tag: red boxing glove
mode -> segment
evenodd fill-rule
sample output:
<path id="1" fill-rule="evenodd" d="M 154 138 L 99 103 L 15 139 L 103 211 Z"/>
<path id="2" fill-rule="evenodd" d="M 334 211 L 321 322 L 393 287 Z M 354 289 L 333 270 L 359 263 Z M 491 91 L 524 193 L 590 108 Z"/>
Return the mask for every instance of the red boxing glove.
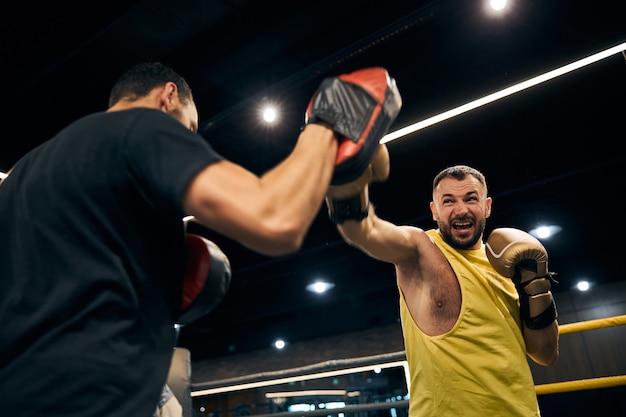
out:
<path id="1" fill-rule="evenodd" d="M 181 308 L 181 313 L 177 321 L 178 324 L 185 325 L 206 315 L 222 300 L 229 286 L 231 278 L 231 270 L 229 260 L 217 245 L 204 237 L 198 235 L 186 233 L 187 253 Z"/>

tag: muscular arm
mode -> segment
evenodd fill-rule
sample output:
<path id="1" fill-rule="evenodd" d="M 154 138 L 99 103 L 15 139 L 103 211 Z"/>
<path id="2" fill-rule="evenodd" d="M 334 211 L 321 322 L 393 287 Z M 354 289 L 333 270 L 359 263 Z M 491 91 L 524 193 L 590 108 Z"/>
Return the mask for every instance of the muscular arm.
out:
<path id="1" fill-rule="evenodd" d="M 416 245 L 411 236 L 410 229 L 416 229 L 404 226 L 398 226 L 380 218 L 375 214 L 374 209 L 370 206 L 368 216 L 359 222 L 351 220 L 346 221 L 342 224 L 338 225 L 338 230 L 346 242 L 351 245 L 359 248 L 372 257 L 379 260 L 391 263 L 395 265 L 401 265 L 417 261 L 417 250 Z"/>
<path id="2" fill-rule="evenodd" d="M 558 324 L 556 320 L 550 325 L 544 329 L 536 330 L 530 329 L 524 324 L 523 334 L 526 345 L 528 355 L 534 362 L 545 366 L 552 365 L 557 359 L 559 355 L 559 345 L 558 347 L 559 337 Z"/>
<path id="3" fill-rule="evenodd" d="M 221 161 L 207 167 L 193 179 L 184 196 L 183 205 L 187 214 L 195 217 L 197 221 L 210 228 L 229 237 L 254 250 L 267 255 L 280 255 L 298 250 L 314 218 L 319 211 L 333 171 L 337 145 L 335 134 L 331 129 L 319 124 L 309 124 L 303 130 L 293 151 L 284 161 L 260 177 L 229 161 Z"/>

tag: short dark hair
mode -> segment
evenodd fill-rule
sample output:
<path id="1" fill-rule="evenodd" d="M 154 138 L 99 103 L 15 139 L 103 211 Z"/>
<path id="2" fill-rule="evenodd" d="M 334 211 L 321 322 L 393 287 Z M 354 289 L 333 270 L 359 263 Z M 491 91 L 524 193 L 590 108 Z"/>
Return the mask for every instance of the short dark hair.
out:
<path id="1" fill-rule="evenodd" d="M 487 188 L 486 180 L 484 175 L 476 169 L 466 165 L 456 165 L 444 169 L 437 174 L 434 179 L 432 188 L 433 192 L 442 179 L 451 177 L 457 180 L 463 180 L 466 176 L 471 175 Z"/>
<path id="2" fill-rule="evenodd" d="M 180 100 L 184 105 L 193 100 L 191 89 L 185 79 L 172 69 L 158 62 L 147 62 L 134 65 L 121 75 L 115 83 L 110 93 L 108 105 L 111 107 L 123 98 L 128 98 L 133 101 L 146 96 L 155 88 L 163 85 L 168 82 L 172 82 L 177 85 Z"/>

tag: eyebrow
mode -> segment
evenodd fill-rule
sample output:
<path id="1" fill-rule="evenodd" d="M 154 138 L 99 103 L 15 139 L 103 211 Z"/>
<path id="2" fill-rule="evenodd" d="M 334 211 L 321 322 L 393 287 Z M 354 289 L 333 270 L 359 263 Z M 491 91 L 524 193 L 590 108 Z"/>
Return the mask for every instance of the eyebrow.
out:
<path id="1" fill-rule="evenodd" d="M 467 197 L 473 195 L 480 195 L 479 191 L 475 190 L 471 191 L 470 191 L 464 194 L 464 197 Z M 441 198 L 450 197 L 454 197 L 454 194 L 450 193 L 444 193 Z"/>

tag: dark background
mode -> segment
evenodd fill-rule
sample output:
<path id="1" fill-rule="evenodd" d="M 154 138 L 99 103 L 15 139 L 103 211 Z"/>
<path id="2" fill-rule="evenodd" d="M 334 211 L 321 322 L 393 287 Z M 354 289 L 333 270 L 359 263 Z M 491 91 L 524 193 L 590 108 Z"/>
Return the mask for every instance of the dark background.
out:
<path id="1" fill-rule="evenodd" d="M 200 113 L 202 134 L 221 154 L 260 174 L 285 157 L 295 144 L 308 100 L 324 77 L 368 66 L 384 66 L 396 80 L 403 98 L 403 108 L 391 130 L 395 130 L 626 41 L 621 2 L 517 0 L 499 17 L 487 12 L 483 1 L 378 1 L 360 0 L 303 2 L 224 0 L 68 2 L 4 2 L 1 30 L 2 62 L 0 171 L 7 171 L 22 155 L 80 116 L 106 108 L 109 90 L 116 78 L 132 64 L 153 59 L 174 67 L 191 84 Z M 487 229 L 511 225 L 528 230 L 544 222 L 561 225 L 562 232 L 544 243 L 550 254 L 550 268 L 558 273 L 554 292 L 570 290 L 580 278 L 598 284 L 625 280 L 623 269 L 625 153 L 623 149 L 626 60 L 620 52 L 599 62 L 389 143 L 391 174 L 387 183 L 372 185 L 371 194 L 380 216 L 397 223 L 433 228 L 429 207 L 432 177 L 445 166 L 464 162 L 484 171 L 494 203 Z M 267 348 L 277 336 L 290 343 L 398 322 L 397 291 L 392 266 L 374 261 L 342 241 L 322 207 L 299 253 L 272 259 L 252 252 L 227 238 L 198 227 L 191 229 L 215 241 L 229 255 L 234 277 L 226 298 L 210 315 L 182 329 L 179 342 L 198 360 Z M 266 101 L 278 103 L 283 111 L 280 122 L 268 128 L 258 121 L 258 106 Z M 304 287 L 318 277 L 335 282 L 334 290 L 323 296 L 307 293 Z"/>

